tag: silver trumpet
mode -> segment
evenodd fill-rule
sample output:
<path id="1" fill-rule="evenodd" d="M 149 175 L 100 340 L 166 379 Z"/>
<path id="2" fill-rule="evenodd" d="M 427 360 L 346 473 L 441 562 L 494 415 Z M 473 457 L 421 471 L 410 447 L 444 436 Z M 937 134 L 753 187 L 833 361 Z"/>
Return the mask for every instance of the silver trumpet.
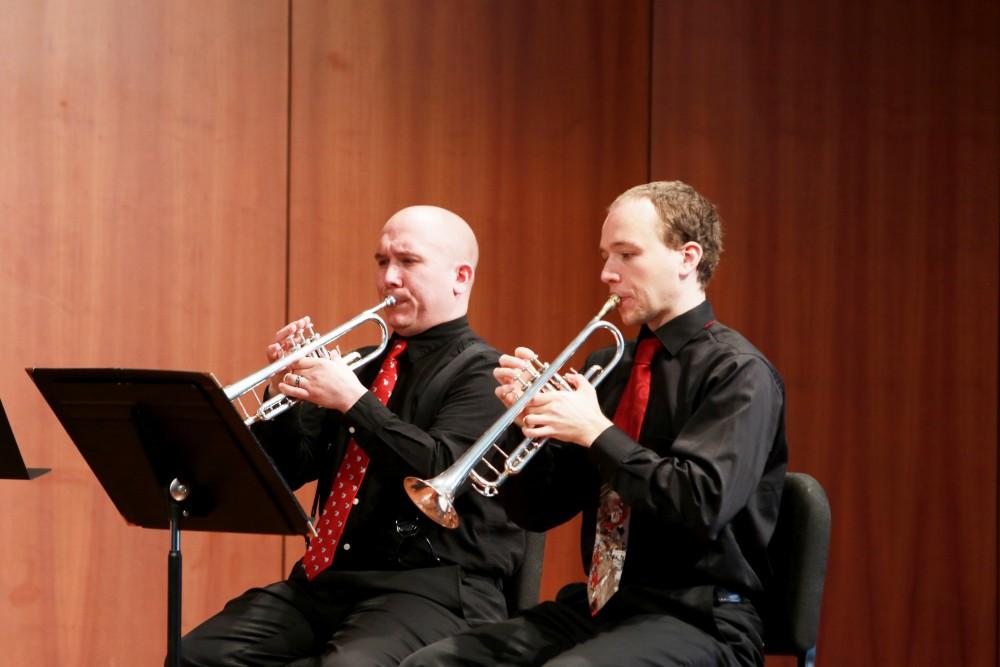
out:
<path id="1" fill-rule="evenodd" d="M 606 367 L 594 365 L 583 374 L 596 387 L 621 359 L 626 345 L 619 329 L 602 318 L 620 302 L 619 296 L 612 295 L 598 313 L 557 357 L 549 364 L 542 363 L 536 357 L 530 360 L 530 382 L 517 378 L 523 387 L 522 395 L 476 442 L 445 471 L 430 480 L 424 480 L 411 476 L 404 479 L 404 486 L 413 503 L 432 520 L 444 527 L 454 529 L 461 523 L 453 505 L 457 493 L 468 478 L 475 490 L 487 497 L 496 496 L 500 485 L 510 476 L 518 474 L 549 438 L 534 440 L 525 437 L 518 446 L 508 454 L 497 443 L 518 416 L 535 395 L 546 389 L 572 389 L 570 385 L 558 372 L 593 333 L 600 329 L 608 330 L 616 341 L 616 352 Z M 486 456 L 495 451 L 503 462 L 500 470 L 488 460 Z M 483 473 L 476 470 L 480 466 L 484 468 Z"/>
<path id="2" fill-rule="evenodd" d="M 298 402 L 282 393 L 263 401 L 257 392 L 262 384 L 268 381 L 276 373 L 309 356 L 329 358 L 330 352 L 326 346 L 370 320 L 377 325 L 381 334 L 380 343 L 373 351 L 363 356 L 356 352 L 343 357 L 351 371 L 362 366 L 380 355 L 388 345 L 389 333 L 387 325 L 377 313 L 381 309 L 393 306 L 396 302 L 395 297 L 389 296 L 375 306 L 363 312 L 322 336 L 314 332 L 311 323 L 305 330 L 295 336 L 289 353 L 262 369 L 224 388 L 227 398 L 238 406 L 244 417 L 244 423 L 249 426 L 257 422 L 270 419 L 282 413 Z M 249 410 L 243 404 L 243 397 L 249 392 L 256 401 L 256 406 Z"/>

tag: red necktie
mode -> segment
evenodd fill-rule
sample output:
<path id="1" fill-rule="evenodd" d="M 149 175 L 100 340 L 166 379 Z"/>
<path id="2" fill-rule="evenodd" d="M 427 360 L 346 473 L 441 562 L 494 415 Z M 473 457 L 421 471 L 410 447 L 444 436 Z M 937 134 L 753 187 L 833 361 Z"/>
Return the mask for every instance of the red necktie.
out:
<path id="1" fill-rule="evenodd" d="M 347 446 L 345 455 L 337 472 L 316 528 L 318 535 L 309 542 L 303 560 L 306 575 L 311 581 L 331 564 L 348 518 L 364 476 L 369 461 L 368 457 L 352 437 Z M 371 390 L 383 405 L 387 404 L 398 377 L 398 365 L 397 358 L 406 348 L 406 340 L 398 340 L 391 349 L 373 383 Z"/>
<path id="2" fill-rule="evenodd" d="M 591 612 L 594 616 L 618 589 L 625 559 L 628 534 L 629 507 L 625 505 L 618 493 L 605 484 L 602 488 L 597 515 L 597 524 L 594 548 L 588 582 L 588 595 Z M 621 430 L 634 439 L 638 439 L 650 394 L 650 363 L 654 355 L 662 346 L 655 336 L 639 341 L 628 382 L 617 407 L 613 421 Z"/>

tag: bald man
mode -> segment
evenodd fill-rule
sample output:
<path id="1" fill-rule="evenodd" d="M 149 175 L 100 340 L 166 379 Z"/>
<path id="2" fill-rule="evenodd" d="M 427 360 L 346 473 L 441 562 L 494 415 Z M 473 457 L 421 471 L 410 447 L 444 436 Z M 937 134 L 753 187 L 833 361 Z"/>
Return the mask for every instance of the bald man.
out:
<path id="1" fill-rule="evenodd" d="M 459 530 L 445 530 L 423 517 L 406 495 L 402 480 L 411 475 L 427 479 L 447 469 L 503 411 L 492 373 L 500 354 L 471 331 L 466 316 L 478 258 L 476 238 L 467 223 L 449 210 L 416 205 L 397 212 L 383 227 L 375 253 L 378 295 L 397 299 L 384 315 L 393 332 L 384 354 L 354 374 L 340 358 L 303 360 L 272 380 L 271 389 L 302 401 L 272 422 L 258 425 L 253 430 L 292 488 L 318 479 L 314 508 L 319 532 L 285 581 L 247 591 L 182 639 L 183 665 L 394 665 L 418 648 L 467 628 L 507 617 L 501 582 L 517 569 L 524 553 L 524 534 L 509 522 L 499 504 L 470 492 L 455 501 L 462 520 Z M 272 362 L 287 352 L 289 337 L 309 322 L 305 317 L 281 328 L 266 353 Z M 377 376 L 379 386 L 390 380 L 391 394 L 373 387 Z"/>

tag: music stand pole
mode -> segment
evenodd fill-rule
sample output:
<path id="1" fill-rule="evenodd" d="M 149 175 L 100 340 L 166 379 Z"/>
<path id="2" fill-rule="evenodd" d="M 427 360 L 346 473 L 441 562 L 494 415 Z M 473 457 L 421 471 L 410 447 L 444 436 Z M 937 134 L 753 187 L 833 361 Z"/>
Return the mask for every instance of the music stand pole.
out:
<path id="1" fill-rule="evenodd" d="M 170 501 L 170 550 L 168 554 L 168 603 L 167 654 L 168 662 L 171 667 L 180 667 L 181 653 L 180 643 L 181 631 L 182 585 L 182 556 L 180 544 L 180 519 L 182 515 L 182 502 L 187 499 L 189 488 L 174 478 L 169 487 Z"/>

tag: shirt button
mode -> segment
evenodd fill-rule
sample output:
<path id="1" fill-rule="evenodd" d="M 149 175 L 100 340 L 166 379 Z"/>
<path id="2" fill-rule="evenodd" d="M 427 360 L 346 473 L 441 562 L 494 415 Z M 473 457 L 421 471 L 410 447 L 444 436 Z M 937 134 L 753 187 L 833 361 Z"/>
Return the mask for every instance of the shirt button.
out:
<path id="1" fill-rule="evenodd" d="M 359 499 L 356 497 L 355 497 L 352 502 L 353 505 L 358 505 L 359 503 Z"/>
<path id="2" fill-rule="evenodd" d="M 355 432 L 355 427 L 352 426 L 348 428 L 348 432 L 353 435 Z"/>
<path id="3" fill-rule="evenodd" d="M 342 548 L 346 551 L 350 550 L 351 546 L 349 543 L 345 543 Z"/>

